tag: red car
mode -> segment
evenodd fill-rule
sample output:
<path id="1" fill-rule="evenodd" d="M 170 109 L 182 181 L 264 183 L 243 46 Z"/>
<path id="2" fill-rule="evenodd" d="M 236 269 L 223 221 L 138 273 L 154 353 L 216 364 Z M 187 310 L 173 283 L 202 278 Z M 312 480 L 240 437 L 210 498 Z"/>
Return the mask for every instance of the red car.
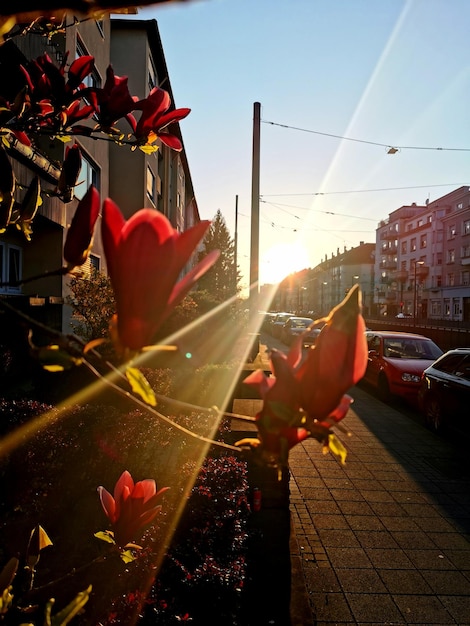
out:
<path id="1" fill-rule="evenodd" d="M 419 389 L 423 371 L 433 363 L 443 352 L 431 339 L 417 334 L 387 331 L 367 331 L 366 335 L 369 349 L 367 369 L 363 380 L 377 388 L 382 399 L 387 400 L 391 395 L 398 396 L 413 404 L 417 403 Z"/>

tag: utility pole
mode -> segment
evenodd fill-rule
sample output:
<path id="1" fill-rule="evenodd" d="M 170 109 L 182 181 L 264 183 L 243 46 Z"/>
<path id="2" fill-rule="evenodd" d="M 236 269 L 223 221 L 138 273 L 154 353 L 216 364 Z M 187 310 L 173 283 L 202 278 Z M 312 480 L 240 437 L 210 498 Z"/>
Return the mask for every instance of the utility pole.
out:
<path id="1" fill-rule="evenodd" d="M 253 113 L 253 148 L 252 171 L 252 191 L 251 214 L 251 237 L 250 260 L 250 312 L 253 316 L 258 308 L 259 278 L 259 191 L 260 183 L 259 179 L 260 175 L 260 110 L 261 104 L 255 101 Z"/>
<path id="2" fill-rule="evenodd" d="M 235 200 L 235 223 L 234 246 L 234 271 L 235 287 L 235 291 L 237 286 L 237 259 L 238 251 L 237 253 L 238 241 L 238 195 L 236 195 Z"/>

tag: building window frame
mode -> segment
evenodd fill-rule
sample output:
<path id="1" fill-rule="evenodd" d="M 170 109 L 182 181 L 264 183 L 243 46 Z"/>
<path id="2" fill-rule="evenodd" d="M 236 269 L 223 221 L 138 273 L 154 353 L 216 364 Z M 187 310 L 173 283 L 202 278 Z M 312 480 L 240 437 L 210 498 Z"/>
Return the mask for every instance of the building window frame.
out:
<path id="1" fill-rule="evenodd" d="M 9 283 L 21 281 L 23 276 L 23 252 L 22 247 L 4 242 L 0 242 L 0 282 L 5 283 Z M 5 285 L 0 288 L 0 293 L 7 294 L 18 294 L 22 292 L 21 285 Z"/>
<path id="2" fill-rule="evenodd" d="M 74 190 L 74 194 L 77 199 L 81 200 L 91 185 L 93 185 L 100 192 L 101 176 L 101 172 L 100 168 L 89 155 L 84 152 L 81 147 L 82 161 L 81 168 L 77 184 Z"/>
<path id="3" fill-rule="evenodd" d="M 155 174 L 150 166 L 151 165 L 147 165 L 146 178 L 146 188 L 147 196 L 156 207 L 156 178 Z"/>

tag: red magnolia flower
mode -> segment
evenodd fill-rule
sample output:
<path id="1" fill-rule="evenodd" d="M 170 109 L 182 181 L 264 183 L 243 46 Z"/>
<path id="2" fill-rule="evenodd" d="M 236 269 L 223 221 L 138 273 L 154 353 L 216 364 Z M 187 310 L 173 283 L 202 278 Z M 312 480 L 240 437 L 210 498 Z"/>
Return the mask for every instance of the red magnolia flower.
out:
<path id="1" fill-rule="evenodd" d="M 168 112 L 171 102 L 170 96 L 165 90 L 155 87 L 146 99 L 139 101 L 134 107 L 143 111 L 134 132 L 138 141 L 146 143 L 150 143 L 154 140 L 154 136 L 158 136 L 164 144 L 177 151 L 182 151 L 182 145 L 179 139 L 165 130 L 171 123 L 177 122 L 185 118 L 190 112 L 190 108 L 181 108 Z"/>
<path id="2" fill-rule="evenodd" d="M 111 130 L 116 121 L 123 117 L 127 119 L 134 132 L 136 127 L 136 120 L 130 113 L 135 109 L 137 98 L 132 96 L 128 89 L 128 76 L 120 77 L 115 75 L 112 66 L 108 66 L 106 73 L 106 81 L 103 88 L 96 90 L 96 94 L 99 105 L 98 119 L 100 124 L 104 130 Z"/>
<path id="3" fill-rule="evenodd" d="M 147 479 L 134 483 L 131 475 L 127 470 L 122 473 L 114 488 L 114 497 L 102 486 L 98 487 L 101 503 L 105 513 L 113 526 L 115 543 L 122 548 L 136 538 L 136 533 L 153 520 L 162 507 L 156 504 L 161 495 L 169 488 L 165 487 L 157 492 L 155 480 Z"/>
<path id="4" fill-rule="evenodd" d="M 345 392 L 364 375 L 367 362 L 367 345 L 365 337 L 365 325 L 361 313 L 359 287 L 354 287 L 349 293 L 347 298 L 330 313 L 314 347 L 310 348 L 303 363 L 299 365 L 301 358 L 302 337 L 297 338 L 288 355 L 273 350 L 271 358 L 274 377 L 267 378 L 262 371 L 254 372 L 244 382 L 257 387 L 263 401 L 263 407 L 256 417 L 260 441 L 266 451 L 277 453 L 284 461 L 286 450 L 310 435 L 324 442 L 328 439 L 329 429 L 332 424 L 341 420 L 346 414 L 352 400 Z"/>
<path id="5" fill-rule="evenodd" d="M 126 222 L 115 202 L 107 198 L 103 204 L 102 233 L 103 244 L 109 273 L 115 296 L 117 311 L 117 330 L 120 342 L 123 346 L 136 350 L 151 343 L 158 328 L 177 304 L 182 300 L 196 282 L 215 262 L 219 255 L 218 251 L 211 252 L 178 282 L 178 278 L 209 226 L 210 221 L 202 221 L 180 235 L 172 226 L 167 218 L 160 212 L 150 209 L 141 209 Z"/>
<path id="6" fill-rule="evenodd" d="M 81 151 L 78 144 L 74 144 L 72 147 L 66 146 L 65 157 L 62 166 L 61 172 L 57 186 L 57 190 L 62 196 L 63 202 L 70 202 L 73 197 L 73 189 L 77 183 L 78 177 L 81 170 L 82 160 Z"/>
<path id="7" fill-rule="evenodd" d="M 300 385 L 300 403 L 311 420 L 323 421 L 339 405 L 343 396 L 348 389 L 362 378 L 366 369 L 368 353 L 365 335 L 365 325 L 361 312 L 360 291 L 358 287 L 351 289 L 344 301 L 331 311 L 313 347 L 308 352 L 307 357 L 296 373 L 296 377 Z"/>
<path id="8" fill-rule="evenodd" d="M 245 379 L 245 383 L 257 388 L 260 395 L 264 402 L 262 410 L 257 414 L 256 419 L 259 437 L 265 451 L 277 455 L 284 456 L 287 450 L 308 437 L 310 433 L 301 424 L 299 397 L 299 384 L 295 377 L 295 371 L 291 361 L 292 356 L 288 357 L 280 352 L 273 350 L 271 360 L 274 377 L 267 378 L 262 371 L 256 371 Z"/>
<path id="9" fill-rule="evenodd" d="M 87 259 L 92 243 L 95 225 L 99 214 L 100 202 L 99 192 L 91 185 L 86 194 L 78 204 L 69 229 L 67 235 L 64 247 L 64 258 L 68 265 L 74 267 L 82 265 Z"/>

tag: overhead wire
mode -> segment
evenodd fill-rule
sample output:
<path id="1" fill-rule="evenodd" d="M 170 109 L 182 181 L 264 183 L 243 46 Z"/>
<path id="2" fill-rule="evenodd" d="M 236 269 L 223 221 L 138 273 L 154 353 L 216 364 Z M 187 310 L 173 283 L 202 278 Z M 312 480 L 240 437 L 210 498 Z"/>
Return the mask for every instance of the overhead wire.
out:
<path id="1" fill-rule="evenodd" d="M 417 189 L 423 189 L 439 187 L 448 187 L 446 186 L 458 187 L 468 185 L 468 183 L 447 183 L 445 184 L 419 185 L 415 186 L 392 187 L 386 188 L 364 189 L 346 190 L 338 191 L 318 192 L 296 193 L 268 194 L 262 194 L 260 198 L 269 197 L 279 197 L 284 196 L 284 197 L 307 196 L 321 196 L 341 194 L 364 193 L 376 192 L 395 191 Z"/>
<path id="2" fill-rule="evenodd" d="M 457 148 L 437 147 L 415 146 L 401 146 L 391 143 L 384 143 L 348 137 L 335 134 L 302 128 L 288 125 L 266 120 L 261 120 L 261 123 L 263 123 L 291 130 L 313 134 L 359 143 L 392 149 L 395 151 L 404 150 L 417 150 L 440 151 L 451 151 L 470 152 L 470 148 Z"/>

